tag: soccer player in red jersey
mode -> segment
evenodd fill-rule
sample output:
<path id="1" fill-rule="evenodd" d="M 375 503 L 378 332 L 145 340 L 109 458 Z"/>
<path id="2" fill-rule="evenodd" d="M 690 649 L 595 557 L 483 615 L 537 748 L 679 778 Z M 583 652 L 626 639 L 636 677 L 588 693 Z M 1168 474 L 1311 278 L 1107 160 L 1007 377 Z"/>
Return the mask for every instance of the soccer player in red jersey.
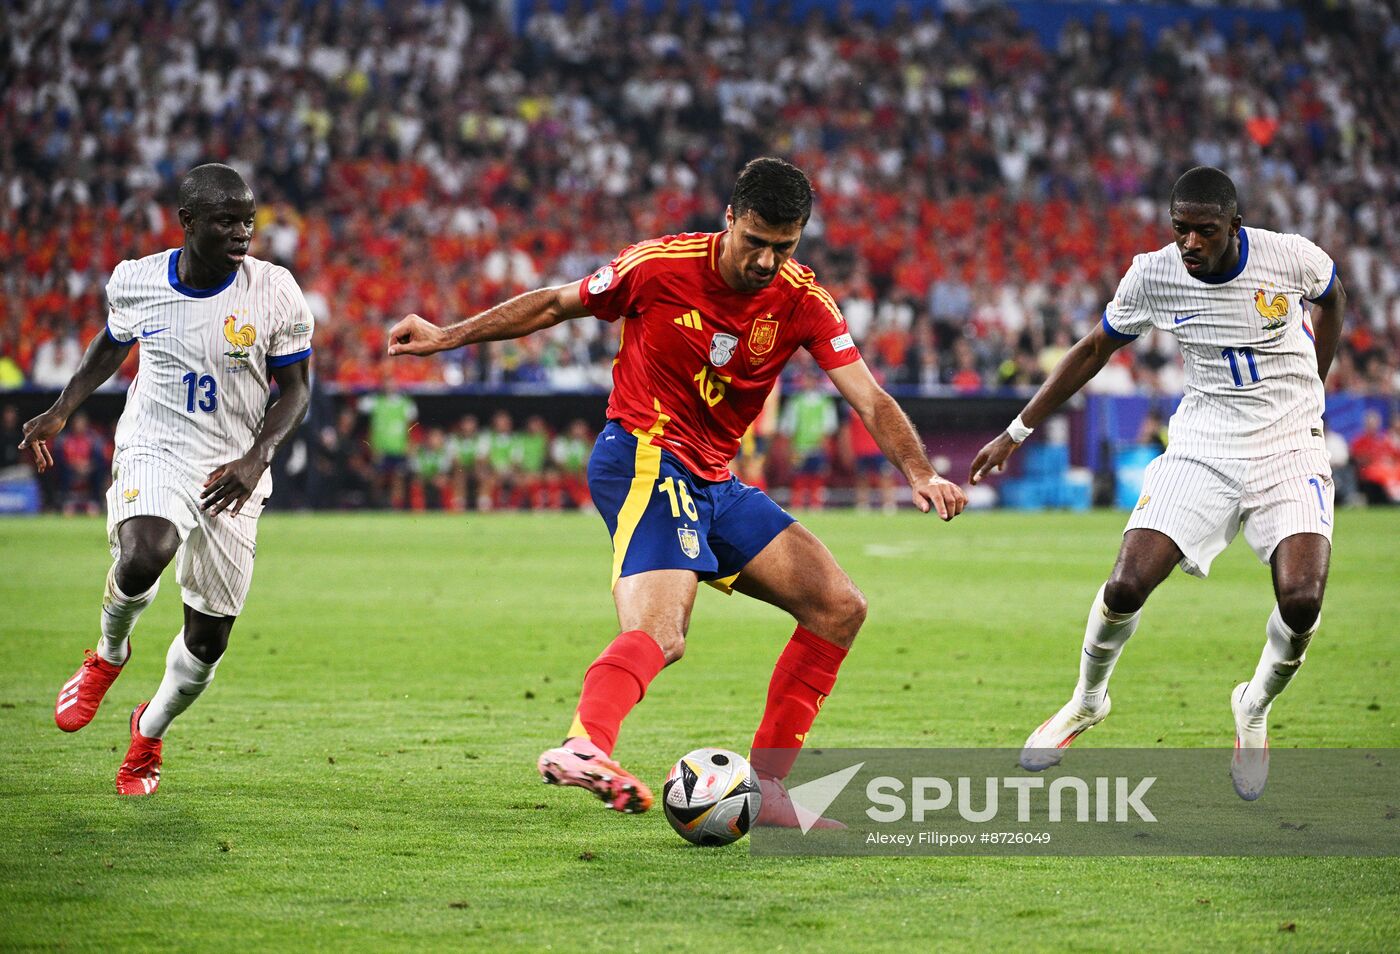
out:
<path id="1" fill-rule="evenodd" d="M 699 580 L 748 595 L 788 611 L 798 624 L 775 667 L 751 756 L 764 796 L 757 824 L 796 826 L 796 816 L 782 784 L 866 616 L 866 600 L 822 543 L 759 490 L 740 481 L 726 469 L 786 362 L 800 346 L 810 352 L 908 481 L 916 507 L 951 521 L 967 503 L 962 488 L 935 474 L 912 423 L 864 364 L 833 298 L 792 258 L 810 214 L 813 192 L 805 173 L 780 159 L 759 158 L 748 163 L 737 178 L 723 231 L 672 236 L 634 244 L 582 282 L 528 292 L 446 328 L 410 314 L 390 329 L 389 355 L 425 355 L 482 341 L 513 339 L 584 315 L 623 322 L 607 418 L 589 461 L 589 489 L 613 539 L 612 590 L 622 631 L 589 668 L 565 743 L 540 755 L 539 770 L 547 782 L 585 787 L 618 811 L 642 812 L 651 806 L 651 792 L 611 757 L 621 723 L 662 668 L 680 659 Z"/>

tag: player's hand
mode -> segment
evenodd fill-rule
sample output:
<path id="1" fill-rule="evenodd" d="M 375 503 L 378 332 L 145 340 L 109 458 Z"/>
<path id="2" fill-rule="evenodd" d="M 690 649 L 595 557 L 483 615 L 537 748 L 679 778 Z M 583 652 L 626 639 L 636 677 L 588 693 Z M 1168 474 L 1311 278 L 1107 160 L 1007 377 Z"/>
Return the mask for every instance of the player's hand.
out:
<path id="1" fill-rule="evenodd" d="M 1004 467 L 1007 460 L 1020 445 L 1012 440 L 1009 434 L 1004 431 L 981 449 L 972 463 L 970 473 L 970 483 L 976 485 L 985 477 L 994 471 L 1000 472 Z"/>
<path id="2" fill-rule="evenodd" d="M 37 472 L 43 473 L 55 464 L 48 443 L 66 426 L 66 418 L 50 409 L 26 422 L 23 426 L 23 439 L 18 446 L 20 450 L 30 449 L 34 455 Z"/>
<path id="3" fill-rule="evenodd" d="M 913 503 L 921 512 L 927 513 L 934 509 L 943 521 L 949 521 L 962 512 L 967 503 L 967 496 L 959 485 L 935 474 L 912 484 Z"/>
<path id="4" fill-rule="evenodd" d="M 201 509 L 213 515 L 217 515 L 225 510 L 230 510 L 231 514 L 237 515 L 254 491 L 267 465 L 257 456 L 245 456 L 217 468 L 209 474 L 201 494 Z"/>
<path id="5" fill-rule="evenodd" d="M 427 356 L 446 349 L 445 337 L 441 328 L 415 314 L 410 314 L 394 325 L 389 332 L 388 352 L 389 356 L 408 355 Z"/>

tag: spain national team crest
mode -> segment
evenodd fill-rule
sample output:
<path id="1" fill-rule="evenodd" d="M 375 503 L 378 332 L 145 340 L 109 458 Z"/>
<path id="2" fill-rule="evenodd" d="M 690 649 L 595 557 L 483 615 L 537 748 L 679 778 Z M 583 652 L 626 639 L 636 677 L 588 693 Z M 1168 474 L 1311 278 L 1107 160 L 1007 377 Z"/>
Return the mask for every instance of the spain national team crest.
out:
<path id="1" fill-rule="evenodd" d="M 698 534 L 696 530 L 688 528 L 678 528 L 677 531 L 682 551 L 688 558 L 695 559 L 700 553 Z"/>
<path id="2" fill-rule="evenodd" d="M 712 337 L 710 352 L 710 363 L 715 367 L 721 367 L 728 363 L 732 357 L 739 339 L 733 335 L 717 332 Z"/>
<path id="3" fill-rule="evenodd" d="M 778 336 L 779 324 L 770 314 L 765 318 L 755 320 L 751 328 L 748 345 L 750 353 L 756 357 L 767 355 L 773 348 Z"/>

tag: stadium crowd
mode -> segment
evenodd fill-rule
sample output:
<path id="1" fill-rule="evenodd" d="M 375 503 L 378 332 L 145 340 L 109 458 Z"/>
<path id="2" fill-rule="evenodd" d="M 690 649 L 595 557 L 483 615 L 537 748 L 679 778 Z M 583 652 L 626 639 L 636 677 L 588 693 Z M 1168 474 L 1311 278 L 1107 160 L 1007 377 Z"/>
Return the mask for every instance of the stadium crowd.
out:
<path id="1" fill-rule="evenodd" d="M 225 160 L 247 173 L 260 199 L 255 254 L 292 266 L 318 316 L 317 373 L 345 390 L 375 390 L 388 374 L 401 387 L 520 384 L 574 390 L 606 387 L 616 331 L 600 322 L 575 322 L 533 338 L 390 365 L 381 358 L 386 324 L 410 309 L 444 319 L 472 313 L 519 289 L 579 278 L 635 239 L 687 229 L 714 229 L 734 170 L 752 154 L 781 153 L 808 169 L 820 192 L 801 255 L 839 299 L 867 358 L 891 384 L 962 393 L 1034 384 L 1098 314 L 1133 253 L 1164 245 L 1163 195 L 1181 169 L 1200 163 L 1224 166 L 1240 183 L 1247 222 L 1308 235 L 1336 256 L 1352 301 L 1348 332 L 1328 386 L 1388 395 L 1398 389 L 1400 341 L 1400 169 L 1400 24 L 1384 3 L 1330 11 L 1282 38 L 1184 23 L 1149 40 L 1139 29 L 1114 35 L 1105 22 L 1073 23 L 1048 47 L 1005 9 L 951 3 L 940 15 L 899 12 L 884 26 L 851 15 L 793 20 L 781 4 L 758 3 L 747 21 L 725 0 L 712 9 L 671 1 L 657 14 L 580 2 L 538 6 L 514 32 L 490 2 L 142 3 L 80 0 L 0 7 L 0 388 L 61 386 L 102 321 L 104 280 L 117 260 L 180 244 L 171 183 L 198 161 Z M 1094 381 L 1098 391 L 1176 393 L 1182 380 L 1171 339 L 1147 334 Z"/>

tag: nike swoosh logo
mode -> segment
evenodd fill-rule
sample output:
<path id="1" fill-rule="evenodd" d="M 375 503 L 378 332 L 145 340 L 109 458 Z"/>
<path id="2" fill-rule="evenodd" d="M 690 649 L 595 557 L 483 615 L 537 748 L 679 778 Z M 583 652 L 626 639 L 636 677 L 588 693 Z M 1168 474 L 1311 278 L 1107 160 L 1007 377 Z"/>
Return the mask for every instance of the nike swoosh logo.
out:
<path id="1" fill-rule="evenodd" d="M 1174 323 L 1178 325 L 1188 321 L 1196 317 L 1199 317 L 1199 313 L 1181 317 L 1174 317 Z"/>
<path id="2" fill-rule="evenodd" d="M 169 330 L 169 326 L 152 330 L 143 330 L 141 334 L 143 338 L 147 338 L 156 334 L 158 334 L 166 330 Z"/>

